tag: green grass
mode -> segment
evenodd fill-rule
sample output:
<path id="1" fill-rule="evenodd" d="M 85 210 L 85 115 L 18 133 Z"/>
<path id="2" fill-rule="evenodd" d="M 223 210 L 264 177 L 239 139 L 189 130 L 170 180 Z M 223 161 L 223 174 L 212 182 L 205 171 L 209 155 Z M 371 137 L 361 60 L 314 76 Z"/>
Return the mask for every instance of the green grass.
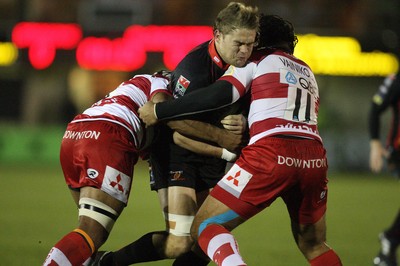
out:
<path id="1" fill-rule="evenodd" d="M 0 265 L 41 265 L 51 247 L 65 234 L 75 228 L 77 221 L 77 211 L 68 190 L 65 185 L 61 170 L 58 165 L 48 164 L 21 164 L 8 165 L 0 164 L 0 194 L 2 199 L 0 203 Z M 327 221 L 328 227 L 328 242 L 340 255 L 344 265 L 357 266 L 371 265 L 372 259 L 379 247 L 377 236 L 382 229 L 390 225 L 399 207 L 399 184 L 394 178 L 385 175 L 355 174 L 335 174 L 330 175 Z M 291 235 L 287 211 L 280 199 L 269 208 L 262 213 L 235 230 L 241 252 L 249 265 L 272 265 L 277 266 L 308 265 L 296 247 Z M 129 204 L 116 224 L 107 243 L 103 246 L 103 250 L 115 250 L 132 241 L 149 231 L 162 229 L 164 225 L 155 192 L 149 192 L 147 166 L 143 163 L 138 163 Z M 171 261 L 160 261 L 146 264 L 156 266 L 171 265 Z"/>

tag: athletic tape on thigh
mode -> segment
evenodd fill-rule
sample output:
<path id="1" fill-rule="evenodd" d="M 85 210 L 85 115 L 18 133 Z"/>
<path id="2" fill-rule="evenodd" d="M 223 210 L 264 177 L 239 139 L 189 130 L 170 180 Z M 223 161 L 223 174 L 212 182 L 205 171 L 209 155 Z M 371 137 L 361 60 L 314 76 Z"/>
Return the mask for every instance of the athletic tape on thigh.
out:
<path id="1" fill-rule="evenodd" d="M 79 216 L 86 216 L 98 222 L 109 232 L 110 232 L 114 224 L 118 217 L 118 213 L 107 205 L 99 201 L 89 198 L 81 198 L 79 201 Z"/>
<path id="2" fill-rule="evenodd" d="M 204 230 L 207 225 L 211 224 L 215 224 L 222 225 L 222 224 L 230 221 L 240 216 L 235 212 L 232 210 L 230 210 L 226 212 L 218 215 L 217 216 L 213 216 L 205 220 L 200 224 L 198 232 L 198 236 L 200 236 L 201 232 Z"/>
<path id="3" fill-rule="evenodd" d="M 171 214 L 169 213 L 163 216 L 167 219 L 168 224 L 169 232 L 170 233 L 177 236 L 190 236 L 190 230 L 192 223 L 194 219 L 194 216 L 181 215 Z"/>

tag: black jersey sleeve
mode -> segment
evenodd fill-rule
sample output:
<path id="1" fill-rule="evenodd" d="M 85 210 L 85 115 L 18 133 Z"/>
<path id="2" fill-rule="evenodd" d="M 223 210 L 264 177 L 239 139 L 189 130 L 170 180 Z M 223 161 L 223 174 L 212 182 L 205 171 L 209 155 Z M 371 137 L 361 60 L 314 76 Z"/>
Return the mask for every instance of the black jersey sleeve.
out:
<path id="1" fill-rule="evenodd" d="M 397 104 L 400 100 L 400 71 L 391 83 L 387 77 L 384 82 L 380 86 L 378 92 L 375 93 L 372 100 L 369 115 L 369 122 L 368 120 L 370 139 L 379 139 L 380 137 L 381 122 L 380 119 L 381 115 L 390 107 L 394 107 L 394 117 L 398 116 L 397 108 Z M 398 123 L 398 119 L 394 119 L 397 121 L 394 123 Z"/>
<path id="2" fill-rule="evenodd" d="M 176 99 L 156 104 L 155 109 L 156 116 L 160 120 L 165 119 L 169 119 L 218 109 L 234 102 L 233 97 L 233 85 L 227 81 L 223 80 L 219 80 L 207 87 L 200 89 Z"/>
<path id="3" fill-rule="evenodd" d="M 372 102 L 369 114 L 369 131 L 370 139 L 379 139 L 380 137 L 380 112 L 377 110 L 379 109 L 376 103 Z"/>

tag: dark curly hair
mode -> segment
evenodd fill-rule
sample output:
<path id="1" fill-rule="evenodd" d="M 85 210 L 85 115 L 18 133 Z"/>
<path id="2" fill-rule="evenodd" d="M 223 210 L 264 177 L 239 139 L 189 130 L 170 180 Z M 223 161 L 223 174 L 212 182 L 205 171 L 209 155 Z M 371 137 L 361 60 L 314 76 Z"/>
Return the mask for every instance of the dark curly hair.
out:
<path id="1" fill-rule="evenodd" d="M 297 37 L 294 32 L 294 28 L 292 24 L 288 21 L 276 15 L 267 15 L 261 14 L 260 19 L 260 29 L 258 43 L 259 48 L 265 47 L 272 48 L 277 48 L 282 49 L 291 54 L 293 54 L 296 45 L 298 41 Z"/>

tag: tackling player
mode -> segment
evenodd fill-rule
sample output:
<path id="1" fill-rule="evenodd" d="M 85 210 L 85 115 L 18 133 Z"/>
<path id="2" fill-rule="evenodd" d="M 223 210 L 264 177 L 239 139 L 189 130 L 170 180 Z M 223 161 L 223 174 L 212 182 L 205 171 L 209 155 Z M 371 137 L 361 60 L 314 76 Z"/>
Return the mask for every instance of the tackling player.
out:
<path id="1" fill-rule="evenodd" d="M 379 173 L 382 169 L 384 162 L 384 157 L 387 161 L 389 170 L 399 177 L 400 173 L 400 111 L 399 107 L 400 97 L 400 72 L 397 75 L 393 74 L 386 78 L 379 88 L 378 92 L 373 97 L 369 117 L 370 149 L 370 167 L 373 172 Z M 391 226 L 379 235 L 381 243 L 381 248 L 378 254 L 373 261 L 374 265 L 379 266 L 398 266 L 397 261 L 396 252 L 400 243 L 400 211 L 398 211 L 396 217 Z M 380 118 L 383 113 L 390 108 L 393 110 L 393 115 L 390 134 L 388 135 L 386 148 L 383 146 L 380 140 L 380 131 L 381 127 Z"/>
<path id="2" fill-rule="evenodd" d="M 128 202 L 133 176 L 134 166 L 151 141 L 149 128 L 145 129 L 137 114 L 137 109 L 150 99 L 157 102 L 164 101 L 172 96 L 167 88 L 169 81 L 169 74 L 162 72 L 151 75 L 136 75 L 131 79 L 124 82 L 107 96 L 90 107 L 81 114 L 76 116 L 68 125 L 61 142 L 60 160 L 66 183 L 79 210 L 79 224 L 77 228 L 58 241 L 50 251 L 43 265 L 87 265 L 91 261 L 91 257 L 107 239 L 115 222 Z M 230 132 L 213 127 L 208 127 L 211 133 L 226 137 Z M 176 123 L 176 128 L 179 132 L 191 135 L 192 130 Z M 206 147 L 216 153 L 222 154 L 222 147 Z M 196 143 L 187 142 L 197 149 L 202 150 Z M 198 137 L 202 137 L 199 131 L 195 131 Z M 199 125 L 191 123 L 194 128 Z M 201 124 L 202 129 L 206 126 Z"/>
<path id="3" fill-rule="evenodd" d="M 140 116 L 148 126 L 160 119 L 175 118 L 190 113 L 214 109 L 235 102 L 249 91 L 251 92 L 251 102 L 248 118 L 250 130 L 250 142 L 242 151 L 240 156 L 233 166 L 217 184 L 198 211 L 192 225 L 191 233 L 205 253 L 218 265 L 246 265 L 240 254 L 235 238 L 231 233 L 232 230 L 269 206 L 280 196 L 284 201 L 290 216 L 293 236 L 299 249 L 312 266 L 325 266 L 342 265 L 339 257 L 326 243 L 326 226 L 325 217 L 328 192 L 327 163 L 326 152 L 317 128 L 317 120 L 319 105 L 319 91 L 314 75 L 306 63 L 292 55 L 297 41 L 292 24 L 276 16 L 263 16 L 260 20 L 260 49 L 253 54 L 251 62 L 242 68 L 230 67 L 222 77 L 209 87 L 202 89 L 202 93 L 193 93 L 191 97 L 185 96 L 175 100 L 154 105 L 150 102 L 138 110 Z"/>

